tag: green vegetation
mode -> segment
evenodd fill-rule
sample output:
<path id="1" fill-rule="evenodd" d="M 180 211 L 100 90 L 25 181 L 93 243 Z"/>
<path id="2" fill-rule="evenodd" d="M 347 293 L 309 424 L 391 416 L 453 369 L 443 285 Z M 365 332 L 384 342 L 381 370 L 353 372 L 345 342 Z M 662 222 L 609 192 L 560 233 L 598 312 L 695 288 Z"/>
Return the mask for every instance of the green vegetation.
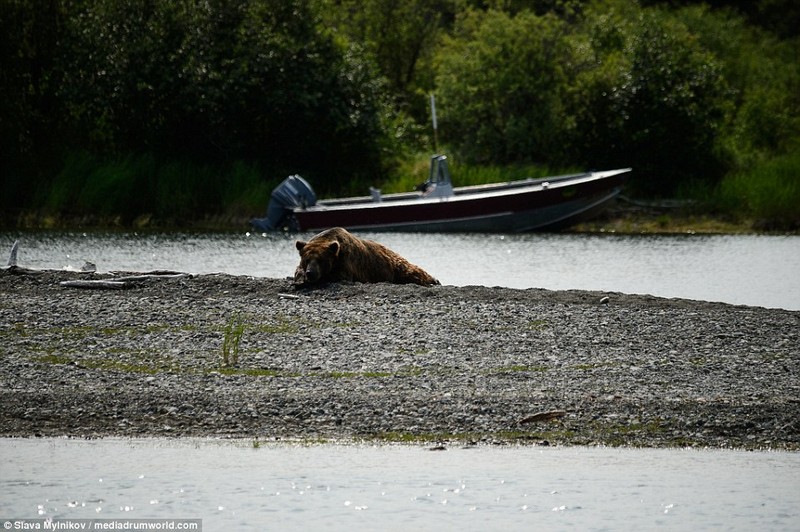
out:
<path id="1" fill-rule="evenodd" d="M 47 364 L 60 365 L 68 365 L 73 364 L 84 369 L 114 371 L 129 373 L 140 373 L 152 375 L 165 371 L 173 371 L 177 368 L 165 367 L 156 367 L 151 365 L 127 363 L 115 360 L 105 359 L 85 359 L 77 360 L 66 356 L 50 354 L 38 357 L 34 359 L 38 362 Z"/>
<path id="2" fill-rule="evenodd" d="M 546 177 L 555 173 L 569 173 L 583 171 L 578 166 L 555 166 L 551 167 L 540 164 L 528 163 L 510 163 L 505 165 L 487 164 L 476 164 L 452 159 L 448 161 L 450 171 L 459 186 L 467 186 L 501 182 L 521 179 Z M 382 191 L 388 193 L 410 191 L 428 178 L 430 167 L 430 156 L 426 153 L 419 153 L 411 156 L 398 164 L 397 168 L 383 184 Z"/>
<path id="3" fill-rule="evenodd" d="M 222 346 L 222 366 L 227 369 L 238 366 L 241 339 L 245 329 L 245 326 L 240 316 L 235 316 L 229 319 L 224 329 L 224 334 Z"/>
<path id="4" fill-rule="evenodd" d="M 491 371 L 494 373 L 506 373 L 529 372 L 544 372 L 550 370 L 551 368 L 541 365 L 532 366 L 530 365 L 511 365 L 513 366 L 501 367 L 497 368 Z"/>
<path id="5" fill-rule="evenodd" d="M 630 445 L 630 441 L 637 442 L 637 436 L 664 434 L 665 429 L 660 418 L 645 422 L 619 423 L 593 422 L 591 428 L 593 433 L 597 436 L 598 440 L 607 445 L 614 446 L 621 446 Z M 691 440 L 687 438 L 686 440 L 672 442 L 674 446 L 678 447 L 685 446 L 691 446 Z"/>
<path id="6" fill-rule="evenodd" d="M 57 365 L 64 365 L 69 364 L 75 362 L 70 358 L 65 356 L 59 355 L 54 355 L 45 355 L 37 358 L 36 360 L 43 363 Z"/>
<path id="7" fill-rule="evenodd" d="M 594 362 L 590 363 L 577 364 L 572 366 L 571 365 L 571 369 L 586 371 L 599 368 L 607 367 L 611 367 L 615 366 L 619 364 L 618 362 Z"/>
<path id="8" fill-rule="evenodd" d="M 384 432 L 373 434 L 372 439 L 387 443 L 418 444 L 427 444 L 448 442 L 469 443 L 477 443 L 483 441 L 526 442 L 536 441 L 565 442 L 573 442 L 577 435 L 574 430 L 564 429 L 555 429 L 551 430 L 532 431 L 518 430 L 508 430 L 481 432 L 448 433 L 438 432 Z"/>
<path id="9" fill-rule="evenodd" d="M 800 35 L 800 9 L 791 0 L 758 0 L 750 3 L 641 0 L 339 0 L 245 0 L 238 2 L 103 0 L 91 2 L 3 0 L 0 5 L 0 224 L 12 225 L 45 219 L 129 225 L 155 220 L 166 225 L 213 217 L 243 218 L 263 212 L 273 187 L 288 174 L 298 173 L 310 180 L 320 195 L 362 193 L 369 184 L 391 191 L 408 190 L 426 178 L 428 157 L 434 150 L 448 152 L 457 184 L 475 184 L 589 168 L 634 167 L 627 194 L 638 197 L 680 197 L 694 199 L 700 212 L 754 221 L 760 229 L 796 229 L 800 224 Z M 439 126 L 436 147 L 427 106 L 431 92 L 437 95 Z"/>
<path id="10" fill-rule="evenodd" d="M 270 369 L 250 368 L 244 369 L 228 366 L 208 371 L 205 373 L 218 373 L 224 375 L 244 375 L 252 377 L 296 377 L 300 374 L 290 373 L 283 373 L 276 370 Z"/>
<path id="11" fill-rule="evenodd" d="M 765 229 L 787 227 L 797 224 L 800 205 L 800 151 L 776 157 L 747 170 L 733 173 L 721 183 L 716 199 L 720 202 L 720 210 L 724 212 L 735 212 L 739 209 L 755 218 L 758 224 Z"/>

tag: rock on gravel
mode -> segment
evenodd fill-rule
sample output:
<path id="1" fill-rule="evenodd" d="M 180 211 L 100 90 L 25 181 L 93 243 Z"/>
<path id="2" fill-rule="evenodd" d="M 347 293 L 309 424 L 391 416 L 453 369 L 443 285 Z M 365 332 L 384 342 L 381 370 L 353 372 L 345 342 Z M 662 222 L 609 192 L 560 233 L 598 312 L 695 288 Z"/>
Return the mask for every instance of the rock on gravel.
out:
<path id="1" fill-rule="evenodd" d="M 799 449 L 800 433 L 800 312 L 611 293 L 477 287 L 333 284 L 314 290 L 295 290 L 289 280 L 220 275 L 143 278 L 115 290 L 64 287 L 61 281 L 110 278 L 98 273 L 32 272 L 9 268 L 0 272 L 0 429 L 3 436 L 203 436 L 314 441 L 331 439 L 429 442 L 632 445 Z"/>

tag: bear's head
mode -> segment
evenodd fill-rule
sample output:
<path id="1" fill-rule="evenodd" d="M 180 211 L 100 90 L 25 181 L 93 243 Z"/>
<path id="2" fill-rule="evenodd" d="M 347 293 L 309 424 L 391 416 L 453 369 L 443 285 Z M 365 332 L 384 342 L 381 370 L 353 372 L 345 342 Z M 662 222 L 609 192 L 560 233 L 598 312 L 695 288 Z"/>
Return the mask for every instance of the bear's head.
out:
<path id="1" fill-rule="evenodd" d="M 319 282 L 325 278 L 334 268 L 340 249 L 340 245 L 338 241 L 334 240 L 319 239 L 319 240 L 312 239 L 310 242 L 296 241 L 296 247 L 300 254 L 301 260 L 296 270 L 294 280 L 295 284 L 311 284 Z"/>

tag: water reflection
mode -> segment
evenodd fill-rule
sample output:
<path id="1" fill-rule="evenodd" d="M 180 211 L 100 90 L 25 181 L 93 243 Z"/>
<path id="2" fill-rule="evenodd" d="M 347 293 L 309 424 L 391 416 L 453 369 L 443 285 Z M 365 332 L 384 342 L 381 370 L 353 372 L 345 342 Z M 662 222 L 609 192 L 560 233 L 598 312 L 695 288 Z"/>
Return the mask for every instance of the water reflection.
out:
<path id="1" fill-rule="evenodd" d="M 800 310 L 800 277 L 796 270 L 800 260 L 800 236 L 711 235 L 509 234 L 434 234 L 366 233 L 361 236 L 378 240 L 425 268 L 445 284 L 496 286 L 519 288 L 584 289 L 646 294 Z M 198 273 L 223 272 L 238 275 L 287 279 L 293 272 L 298 259 L 293 243 L 296 238 L 309 238 L 312 234 L 254 234 L 243 232 L 234 234 L 38 233 L 0 234 L 0 249 L 9 249 L 15 239 L 20 239 L 20 263 L 29 267 L 50 268 L 80 268 L 86 260 L 95 263 L 100 271 L 126 270 L 143 271 L 165 269 Z"/>

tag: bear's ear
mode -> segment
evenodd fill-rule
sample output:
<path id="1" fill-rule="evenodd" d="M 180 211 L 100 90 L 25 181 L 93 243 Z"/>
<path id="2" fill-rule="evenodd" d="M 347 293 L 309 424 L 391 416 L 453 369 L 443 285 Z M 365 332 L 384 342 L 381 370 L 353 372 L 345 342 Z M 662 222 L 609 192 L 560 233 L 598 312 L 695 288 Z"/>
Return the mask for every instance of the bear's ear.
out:
<path id="1" fill-rule="evenodd" d="M 306 242 L 297 240 L 295 245 L 298 251 L 302 251 L 305 246 L 308 243 Z"/>
<path id="2" fill-rule="evenodd" d="M 340 245 L 338 241 L 332 241 L 328 246 L 328 251 L 334 255 L 335 256 L 339 255 L 338 254 L 340 249 Z"/>

